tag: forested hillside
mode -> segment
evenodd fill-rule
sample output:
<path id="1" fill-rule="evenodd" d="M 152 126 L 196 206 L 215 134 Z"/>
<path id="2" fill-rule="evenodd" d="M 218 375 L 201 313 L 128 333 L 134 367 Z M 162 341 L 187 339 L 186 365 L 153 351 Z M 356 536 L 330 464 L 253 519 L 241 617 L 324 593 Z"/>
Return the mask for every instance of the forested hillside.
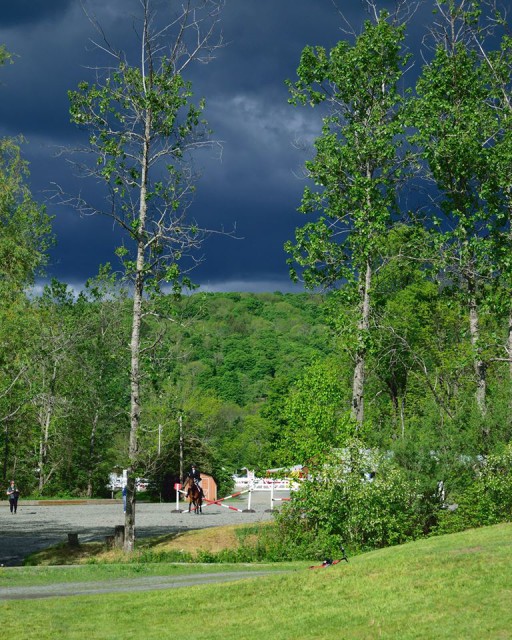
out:
<path id="1" fill-rule="evenodd" d="M 271 447 L 276 437 L 273 421 L 264 417 L 269 397 L 287 389 L 311 362 L 333 349 L 318 295 L 244 294 L 195 294 L 177 301 L 171 296 L 159 301 L 156 311 L 143 325 L 144 342 L 149 345 L 145 357 L 144 394 L 147 404 L 142 417 L 141 475 L 148 475 L 164 466 L 164 470 L 178 474 L 178 428 L 180 419 L 183 427 L 185 464 L 195 460 L 209 471 L 225 466 L 229 473 L 243 465 L 264 467 L 277 459 Z M 17 359 L 26 362 L 12 381 L 12 390 L 1 399 L 5 427 L 2 433 L 3 478 L 15 472 L 25 488 L 45 493 L 66 492 L 91 495 L 103 493 L 109 471 L 126 466 L 128 439 L 127 369 L 129 364 L 129 301 L 125 294 L 110 287 L 107 277 L 94 280 L 76 300 L 66 286 L 54 281 L 39 299 L 28 302 L 17 319 L 23 350 L 17 349 Z"/>
<path id="2" fill-rule="evenodd" d="M 342 326 L 331 311 L 340 307 L 335 295 L 305 294 L 198 293 L 178 300 L 169 295 L 159 300 L 143 323 L 144 361 L 142 429 L 139 472 L 161 483 L 164 476 L 179 475 L 179 429 L 182 424 L 184 465 L 194 462 L 222 478 L 244 466 L 251 468 L 300 464 L 357 436 L 368 445 L 394 450 L 407 469 L 423 474 L 455 474 L 464 458 L 494 450 L 512 437 L 512 421 L 509 409 L 512 388 L 508 363 L 499 361 L 507 333 L 506 316 L 488 315 L 481 341 L 486 344 L 489 390 L 493 401 L 484 417 L 477 409 L 470 343 L 465 327 L 463 311 L 451 289 L 438 287 L 421 270 L 395 265 L 383 271 L 375 291 L 375 312 L 367 380 L 367 420 L 362 430 L 350 418 L 352 359 L 349 325 L 352 311 L 347 305 Z M 65 285 L 54 282 L 40 299 L 29 300 L 16 314 L 17 347 L 10 371 L 3 374 L 13 386 L 0 398 L 4 425 L 2 432 L 3 479 L 15 473 L 26 490 L 50 494 L 102 495 L 110 471 L 123 468 L 127 461 L 128 433 L 129 296 L 115 288 L 107 270 L 90 284 L 76 300 Z"/>

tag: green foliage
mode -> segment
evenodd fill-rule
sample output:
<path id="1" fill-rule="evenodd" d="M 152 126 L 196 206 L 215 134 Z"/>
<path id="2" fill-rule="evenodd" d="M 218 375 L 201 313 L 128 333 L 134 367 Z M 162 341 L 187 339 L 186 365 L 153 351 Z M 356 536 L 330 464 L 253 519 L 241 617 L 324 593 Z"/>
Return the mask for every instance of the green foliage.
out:
<path id="1" fill-rule="evenodd" d="M 443 512 L 435 531 L 439 534 L 465 530 L 465 529 L 512 521 L 512 445 L 508 444 L 501 453 L 494 454 L 475 462 L 474 469 L 475 476 L 464 490 L 454 493 L 452 498 L 456 503 L 456 509 Z"/>
<path id="2" fill-rule="evenodd" d="M 32 432 L 33 408 L 30 402 L 41 390 L 31 389 L 29 372 L 38 356 L 37 350 L 39 323 L 34 307 L 26 297 L 25 289 L 34 283 L 35 276 L 41 274 L 47 260 L 47 252 L 52 242 L 51 221 L 44 208 L 35 201 L 28 186 L 28 174 L 27 163 L 22 159 L 20 147 L 21 139 L 0 139 L 0 406 L 0 415 L 3 425 L 0 441 L 3 454 L 2 479 L 6 480 L 16 466 L 18 473 L 16 480 L 28 493 L 32 489 L 34 461 L 31 442 Z"/>
<path id="3" fill-rule="evenodd" d="M 243 466 L 258 470 L 306 461 L 335 447 L 343 447 L 353 432 L 352 423 L 345 418 L 349 410 L 351 363 L 347 353 L 339 353 L 324 322 L 322 296 L 301 294 L 196 294 L 179 301 L 163 298 L 156 308 L 170 320 L 146 318 L 143 323 L 144 337 L 156 346 L 148 355 L 143 389 L 147 399 L 140 435 L 140 476 L 149 475 L 157 495 L 164 494 L 178 473 L 178 409 L 183 410 L 185 465 L 194 461 L 217 478 L 229 494 L 232 473 Z M 464 488 L 468 472 L 458 461 L 461 456 L 473 456 L 508 440 L 512 432 L 507 365 L 498 365 L 488 375 L 493 399 L 486 420 L 493 438 L 485 443 L 481 438 L 482 423 L 472 398 L 470 357 L 459 305 L 443 295 L 419 273 L 391 263 L 389 270 L 383 269 L 376 280 L 375 307 L 380 329 L 374 331 L 369 361 L 368 388 L 368 426 L 361 434 L 367 445 L 395 451 L 395 459 L 420 486 L 422 493 L 431 492 L 440 479 L 450 492 Z M 125 467 L 127 460 L 127 431 L 128 384 L 126 367 L 130 304 L 105 269 L 75 301 L 59 282 L 48 288 L 43 301 L 34 301 L 10 308 L 13 330 L 5 335 L 4 366 L 10 367 L 9 353 L 16 354 L 20 364 L 31 362 L 27 375 L 33 386 L 49 392 L 43 383 L 56 355 L 57 373 L 53 395 L 55 401 L 47 465 L 56 465 L 44 493 L 63 490 L 86 496 L 91 478 L 93 495 L 102 495 L 110 470 Z M 34 450 L 38 450 L 40 434 L 35 404 L 27 403 L 9 425 L 6 459 L 8 466 L 17 454 L 17 479 L 27 492 L 36 487 Z M 244 404 L 239 404 L 216 393 L 227 369 L 243 350 L 251 356 L 244 370 Z M 403 399 L 403 427 L 390 388 L 394 380 L 404 380 L 405 385 L 398 388 Z M 25 385 L 19 384 L 10 399 L 25 402 Z M 265 373 L 267 353 L 271 353 L 273 374 Z M 236 333 L 232 332 L 234 318 L 243 318 Z M 91 436 L 96 423 L 95 444 L 91 454 Z M 2 406 L 6 414 L 11 406 L 4 400 Z M 158 457 L 159 424 L 161 453 Z M 21 340 L 23 351 L 15 346 Z"/>
<path id="4" fill-rule="evenodd" d="M 285 399 L 282 416 L 285 423 L 279 435 L 280 459 L 288 465 L 307 464 L 309 460 L 335 447 L 343 446 L 354 431 L 354 426 L 348 417 L 349 405 L 348 395 L 343 383 L 343 374 L 338 359 L 328 358 L 308 366 L 301 377 L 293 386 Z"/>
<path id="5" fill-rule="evenodd" d="M 143 338 L 156 346 L 145 354 L 146 377 L 142 382 L 147 404 L 141 422 L 138 475 L 151 478 L 155 493 L 173 499 L 167 490 L 179 473 L 178 408 L 183 411 L 185 466 L 193 461 L 219 481 L 219 491 L 230 493 L 232 484 L 231 474 L 243 466 L 264 470 L 279 460 L 276 447 L 281 398 L 316 354 L 331 350 L 329 332 L 322 323 L 321 297 L 308 295 L 254 294 L 196 294 L 178 301 L 171 296 L 154 303 L 158 316 L 149 315 L 142 323 Z M 76 299 L 65 284 L 54 281 L 47 286 L 41 299 L 20 297 L 3 309 L 3 354 L 1 358 L 5 385 L 10 385 L 15 365 L 23 373 L 8 395 L 0 399 L 3 415 L 14 413 L 0 437 L 5 463 L 3 472 L 7 478 L 16 463 L 16 477 L 25 495 L 36 490 L 46 496 L 63 491 L 75 496 L 103 496 L 110 471 L 126 468 L 128 457 L 128 431 L 129 383 L 127 373 L 131 304 L 107 264 Z M 226 374 L 239 371 L 233 364 L 243 351 L 251 355 L 239 375 L 243 376 L 243 402 L 238 405 L 232 395 L 218 393 Z M 239 331 L 232 333 L 233 318 L 245 317 Z M 38 458 L 40 444 L 44 453 L 43 465 Z M 161 452 L 158 456 L 159 428 Z M 28 391 L 38 389 L 34 397 Z"/>
<path id="6" fill-rule="evenodd" d="M 489 301 L 490 287 L 486 286 L 487 279 L 494 280 L 499 270 L 499 247 L 510 228 L 507 200 L 503 179 L 510 184 L 508 168 L 504 172 L 500 161 L 509 155 L 507 139 L 510 131 L 510 102 L 505 98 L 506 105 L 500 102 L 510 85 L 510 67 L 496 51 L 485 52 L 482 46 L 484 36 L 479 24 L 479 8 L 474 12 L 474 3 L 449 3 L 443 13 L 444 24 L 432 60 L 425 66 L 416 86 L 417 96 L 410 105 L 409 122 L 417 130 L 411 139 L 417 146 L 421 164 L 425 162 L 438 190 L 438 204 L 447 221 L 442 229 L 437 226 L 434 234 L 436 250 L 433 261 L 439 271 L 440 280 L 450 286 L 465 306 L 471 340 L 476 401 L 482 417 L 486 416 L 488 397 L 486 371 L 489 354 L 481 337 L 481 319 Z M 505 65 L 507 80 L 499 76 Z M 506 261 L 502 265 L 504 274 L 509 272 Z M 489 430 L 484 426 L 483 433 L 488 436 Z"/>
<path id="7" fill-rule="evenodd" d="M 433 507 L 427 495 L 420 495 L 417 483 L 411 480 L 395 463 L 376 451 L 365 450 L 359 441 L 352 441 L 346 448 L 325 457 L 311 468 L 309 480 L 304 481 L 290 503 L 284 507 L 277 517 L 277 522 L 287 536 L 295 536 L 299 539 L 313 535 L 332 536 L 354 551 L 367 550 L 401 543 L 418 538 L 426 532 Z"/>
<path id="8" fill-rule="evenodd" d="M 402 150 L 404 139 L 403 101 L 398 88 L 407 59 L 402 52 L 404 29 L 382 12 L 373 22 L 367 21 L 361 34 L 355 37 L 354 42 L 341 41 L 327 54 L 323 48 L 305 47 L 297 70 L 298 80 L 294 85 L 288 82 L 293 104 L 309 102 L 313 106 L 325 101 L 329 106 L 328 114 L 323 119 L 322 134 L 315 141 L 316 157 L 306 163 L 306 169 L 314 185 L 305 188 L 300 209 L 302 213 L 314 215 L 316 219 L 296 230 L 295 243 L 287 242 L 284 249 L 291 255 L 288 261 L 292 280 L 302 277 L 308 289 L 335 287 L 348 289 L 348 295 L 357 300 L 350 331 L 346 332 L 354 358 L 351 418 L 363 427 L 366 359 L 371 338 L 369 334 L 371 306 L 370 294 L 374 270 L 379 266 L 386 235 L 397 220 L 399 187 L 409 168 Z"/>
<path id="9" fill-rule="evenodd" d="M 315 142 L 316 158 L 306 163 L 306 167 L 317 188 L 306 187 L 300 210 L 305 213 L 323 212 L 317 221 L 309 223 L 296 231 L 296 244 L 286 243 L 285 248 L 292 256 L 289 262 L 294 278 L 298 275 L 293 266 L 294 262 L 304 268 L 302 273 L 307 287 L 328 286 L 340 281 L 353 282 L 368 260 L 373 261 L 396 209 L 397 185 L 401 172 L 401 163 L 398 154 L 402 124 L 400 116 L 401 100 L 396 87 L 405 61 L 400 52 L 405 30 L 390 24 L 383 13 L 375 25 L 367 21 L 363 32 L 352 46 L 346 41 L 339 42 L 328 54 L 321 48 L 305 47 L 297 70 L 298 80 L 295 84 L 288 83 L 293 104 L 314 104 L 327 100 L 331 107 L 330 114 L 324 118 L 322 134 Z"/>
<path id="10" fill-rule="evenodd" d="M 0 295 L 4 298 L 14 292 L 18 292 L 33 281 L 35 275 L 39 273 L 46 263 L 48 250 L 52 242 L 51 227 L 51 219 L 46 213 L 45 208 L 35 202 L 27 185 L 29 175 L 27 162 L 22 159 L 20 147 L 21 139 L 5 139 L 0 139 Z"/>
<path id="11" fill-rule="evenodd" d="M 159 293 L 163 284 L 168 282 L 176 294 L 191 283 L 179 267 L 186 253 L 200 244 L 202 234 L 194 221 L 187 222 L 184 215 L 190 196 L 194 189 L 185 166 L 188 152 L 197 144 L 206 144 L 209 134 L 206 123 L 201 118 L 204 102 L 193 103 L 191 86 L 177 70 L 175 61 L 161 54 L 154 58 L 152 48 L 155 36 L 150 33 L 150 25 L 146 22 L 144 44 L 151 68 L 130 66 L 121 58 L 118 67 L 96 83 L 81 82 L 76 91 L 68 91 L 71 121 L 89 131 L 89 145 L 95 156 L 95 167 L 90 170 L 105 182 L 112 206 L 110 214 L 131 240 L 116 251 L 123 264 L 126 276 L 132 279 L 142 278 L 147 294 L 154 295 Z M 79 200 L 76 207 L 88 209 L 89 205 Z"/>
<path id="12" fill-rule="evenodd" d="M 12 63 L 12 56 L 7 50 L 4 45 L 0 45 L 0 65 L 2 65 L 6 63 L 11 61 Z"/>

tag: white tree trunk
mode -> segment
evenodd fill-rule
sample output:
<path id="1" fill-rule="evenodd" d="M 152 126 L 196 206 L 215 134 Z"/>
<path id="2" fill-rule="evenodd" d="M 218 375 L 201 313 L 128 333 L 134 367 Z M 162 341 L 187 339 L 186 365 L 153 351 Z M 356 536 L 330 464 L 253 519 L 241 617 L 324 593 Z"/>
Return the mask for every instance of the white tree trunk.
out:
<path id="1" fill-rule="evenodd" d="M 125 521 L 125 530 L 124 551 L 133 553 L 135 541 L 135 472 L 138 450 L 138 434 L 140 422 L 140 332 L 142 317 L 142 308 L 144 288 L 145 246 L 144 232 L 146 220 L 147 206 L 147 184 L 149 164 L 149 151 L 151 128 L 151 113 L 146 112 L 145 137 L 141 166 L 141 180 L 139 214 L 139 237 L 137 243 L 137 253 L 132 318 L 132 330 L 130 347 L 131 351 L 131 373 L 130 377 L 131 391 L 130 421 L 129 466 L 127 470 L 127 495 Z"/>
<path id="2" fill-rule="evenodd" d="M 366 271 L 364 277 L 360 277 L 359 293 L 360 297 L 360 316 L 358 324 L 358 343 L 356 351 L 353 384 L 351 418 L 355 420 L 358 429 L 362 426 L 364 418 L 364 391 L 365 371 L 366 349 L 366 338 L 369 327 L 370 311 L 370 290 L 372 274 L 371 266 L 368 260 L 366 267 Z"/>
<path id="3" fill-rule="evenodd" d="M 473 349 L 473 362 L 475 375 L 476 389 L 476 402 L 482 416 L 486 416 L 486 368 L 481 356 L 481 350 L 479 342 L 479 317 L 475 293 L 474 282 L 469 282 L 469 323 L 471 344 Z"/>
<path id="4" fill-rule="evenodd" d="M 509 313 L 508 328 L 507 351 L 508 356 L 509 360 L 509 378 L 512 385 L 512 308 Z"/>
<path id="5" fill-rule="evenodd" d="M 54 412 L 55 400 L 55 386 L 57 375 L 57 363 L 54 361 L 53 366 L 52 375 L 50 380 L 48 393 L 43 395 L 41 399 L 41 405 L 39 409 L 39 420 L 41 428 L 39 446 L 39 458 L 38 460 L 39 468 L 38 489 L 41 493 L 50 476 L 46 473 L 46 463 L 48 455 L 49 438 L 50 426 Z"/>
<path id="6" fill-rule="evenodd" d="M 94 467 L 95 445 L 96 434 L 99 417 L 99 411 L 100 410 L 96 409 L 94 416 L 92 425 L 91 430 L 89 448 L 89 468 L 88 473 L 87 496 L 89 498 L 91 498 L 93 493 L 93 484 L 92 480 Z"/>

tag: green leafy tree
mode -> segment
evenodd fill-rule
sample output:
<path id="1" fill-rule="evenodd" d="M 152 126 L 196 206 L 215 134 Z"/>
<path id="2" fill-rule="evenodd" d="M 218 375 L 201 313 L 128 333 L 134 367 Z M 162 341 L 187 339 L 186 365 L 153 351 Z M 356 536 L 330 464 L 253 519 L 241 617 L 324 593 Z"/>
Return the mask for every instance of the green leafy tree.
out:
<path id="1" fill-rule="evenodd" d="M 47 260 L 47 252 L 52 242 L 51 219 L 47 214 L 45 208 L 36 202 L 28 186 L 28 163 L 23 159 L 20 146 L 24 140 L 20 138 L 0 138 L 0 353 L 0 421 L 2 425 L 3 477 L 16 467 L 15 450 L 23 458 L 26 429 L 22 419 L 27 416 L 33 391 L 27 385 L 27 375 L 34 357 L 35 318 L 25 290 L 33 283 L 36 275 L 42 272 Z M 0 66 L 13 59 L 4 46 L 0 46 Z"/>
<path id="2" fill-rule="evenodd" d="M 353 436 L 351 423 L 346 419 L 347 390 L 343 388 L 339 359 L 328 358 L 313 364 L 306 368 L 301 379 L 291 388 L 284 402 L 283 415 L 285 423 L 279 435 L 280 459 L 288 465 L 307 464 L 309 460 L 327 452 L 333 447 L 343 446 L 348 437 Z"/>
<path id="3" fill-rule="evenodd" d="M 43 294 L 37 301 L 38 321 L 39 325 L 35 345 L 35 359 L 29 373 L 30 384 L 34 390 L 31 401 L 34 415 L 35 439 L 37 450 L 37 472 L 39 493 L 43 493 L 51 481 L 55 481 L 68 458 L 67 452 L 69 440 L 69 432 L 65 427 L 70 425 L 72 412 L 71 390 L 75 377 L 73 373 L 73 355 L 78 338 L 72 318 L 74 300 L 72 292 L 66 285 L 54 279 L 44 289 Z"/>
<path id="4" fill-rule="evenodd" d="M 474 362 L 478 406 L 484 415 L 486 400 L 486 379 L 485 364 L 481 356 L 479 305 L 481 298 L 481 280 L 485 255 L 481 250 L 485 247 L 487 211 L 475 185 L 482 162 L 482 147 L 488 133 L 482 126 L 486 116 L 482 114 L 482 106 L 485 96 L 474 59 L 461 45 L 453 52 L 447 52 L 443 47 L 438 48 L 435 59 L 431 66 L 425 69 L 417 87 L 419 97 L 416 105 L 417 125 L 420 133 L 416 138 L 428 163 L 437 186 L 444 196 L 440 206 L 450 221 L 450 229 L 441 236 L 443 243 L 440 250 L 444 265 L 445 278 L 454 282 L 465 295 L 468 308 L 470 333 L 475 353 Z"/>
<path id="5" fill-rule="evenodd" d="M 487 408 L 487 371 L 489 358 L 482 332 L 482 310 L 487 301 L 487 281 L 495 274 L 497 253 L 493 250 L 493 230 L 503 226 L 503 214 L 496 198 L 499 188 L 496 182 L 496 170 L 500 163 L 503 135 L 503 129 L 497 121 L 493 95 L 497 96 L 485 62 L 476 50 L 473 35 L 478 32 L 477 24 L 481 14 L 480 3 L 467 0 L 436 1 L 438 16 L 434 32 L 435 50 L 433 59 L 425 66 L 416 86 L 417 97 L 413 104 L 411 121 L 419 132 L 414 138 L 439 193 L 438 204 L 444 218 L 443 231 L 437 232 L 440 276 L 444 286 L 451 284 L 467 308 L 468 328 L 472 346 L 476 402 L 482 418 L 484 436 L 489 436 L 489 430 L 485 423 Z M 505 175 L 501 170 L 500 175 L 502 182 Z"/>
<path id="6" fill-rule="evenodd" d="M 10 53 L 6 50 L 5 45 L 0 45 L 0 65 L 2 65 L 11 60 L 12 57 Z"/>
<path id="7" fill-rule="evenodd" d="M 472 40 L 480 59 L 489 89 L 488 101 L 494 116 L 494 127 L 492 153 L 487 154 L 493 181 L 485 195 L 494 207 L 494 216 L 492 230 L 492 252 L 496 275 L 494 293 L 494 310 L 505 314 L 508 318 L 505 344 L 506 360 L 509 365 L 509 382 L 512 383 L 512 262 L 510 249 L 512 237 L 512 65 L 512 40 L 506 13 L 502 10 L 498 11 L 495 3 L 490 0 L 480 3 L 493 16 L 494 24 L 491 42 L 499 40 L 499 46 L 490 48 L 486 46 L 489 41 L 488 30 L 472 25 Z"/>
<path id="8" fill-rule="evenodd" d="M 315 186 L 305 188 L 300 211 L 307 214 L 321 213 L 319 218 L 296 231 L 296 243 L 289 242 L 284 246 L 292 256 L 289 261 L 293 278 L 300 276 L 293 263 L 300 266 L 306 286 L 311 288 L 338 285 L 343 287 L 346 301 L 357 305 L 358 313 L 352 336 L 354 365 L 351 415 L 359 426 L 363 425 L 365 364 L 368 350 L 371 308 L 370 295 L 374 273 L 379 263 L 382 241 L 392 224 L 397 208 L 397 190 L 403 177 L 404 164 L 399 152 L 403 130 L 401 115 L 403 102 L 398 90 L 405 61 L 401 51 L 404 34 L 404 26 L 396 26 L 383 12 L 374 23 L 366 22 L 363 33 L 352 43 L 341 41 L 328 53 L 321 47 L 306 47 L 302 53 L 297 82 L 289 85 L 292 96 L 290 103 L 315 106 L 327 102 L 330 112 L 323 120 L 322 135 L 315 141 L 316 157 L 306 163 L 306 169 Z"/>
<path id="9" fill-rule="evenodd" d="M 4 474 L 8 465 L 9 426 L 14 416 L 23 410 L 24 405 L 30 402 L 31 392 L 27 389 L 25 377 L 36 354 L 32 350 L 34 343 L 34 317 L 26 296 L 26 288 L 33 284 L 35 275 L 42 272 L 47 260 L 47 252 L 52 242 L 51 221 L 44 208 L 35 201 L 27 185 L 28 177 L 27 163 L 21 158 L 20 139 L 5 138 L 0 140 L 0 341 L 1 349 L 0 370 L 0 418 L 4 423 L 5 448 Z"/>
<path id="10" fill-rule="evenodd" d="M 28 175 L 28 163 L 22 159 L 20 145 L 22 139 L 5 138 L 0 141 L 0 294 L 3 299 L 17 294 L 27 286 L 33 283 L 34 277 L 44 266 L 47 260 L 47 251 L 52 243 L 51 228 L 51 218 L 47 215 L 44 207 L 36 203 L 27 185 Z"/>
<path id="11" fill-rule="evenodd" d="M 511 301 L 512 281 L 512 263 L 510 257 L 510 248 L 512 215 L 512 104 L 511 100 L 512 78 L 512 43 L 509 20 L 505 6 L 493 0 L 461 0 L 457 2 L 443 3 L 445 24 L 456 18 L 464 24 L 466 37 L 464 42 L 478 61 L 483 85 L 486 91 L 485 103 L 489 116 L 489 137 L 484 143 L 480 160 L 487 170 L 487 180 L 479 187 L 479 193 L 489 212 L 487 224 L 489 237 L 482 249 L 488 253 L 490 276 L 487 280 L 483 311 L 492 310 L 504 325 L 486 337 L 488 341 L 480 346 L 484 353 L 484 364 L 492 373 L 496 363 L 508 362 L 508 380 L 501 376 L 502 369 L 498 367 L 496 384 L 508 389 L 510 407 L 510 394 L 512 390 L 512 305 Z M 486 425 L 484 433 L 488 442 L 490 425 Z M 494 395 L 491 413 L 495 410 L 496 399 Z M 494 345 L 502 352 L 497 353 Z M 510 419 L 504 419 L 510 426 Z M 489 423 L 494 419 L 490 416 Z"/>

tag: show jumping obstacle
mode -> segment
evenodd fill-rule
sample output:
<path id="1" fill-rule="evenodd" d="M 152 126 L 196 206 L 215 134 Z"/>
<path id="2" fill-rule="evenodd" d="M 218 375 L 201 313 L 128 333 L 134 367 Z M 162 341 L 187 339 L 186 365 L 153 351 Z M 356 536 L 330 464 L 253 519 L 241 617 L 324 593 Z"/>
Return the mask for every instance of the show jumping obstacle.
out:
<path id="1" fill-rule="evenodd" d="M 206 507 L 214 504 L 230 510 L 242 513 L 255 513 L 254 509 L 251 509 L 252 493 L 256 491 L 270 491 L 270 508 L 264 511 L 269 512 L 274 511 L 274 503 L 279 502 L 287 502 L 292 499 L 289 497 L 275 497 L 275 491 L 293 490 L 298 487 L 298 483 L 284 480 L 264 478 L 259 480 L 253 484 L 249 485 L 249 488 L 234 493 L 219 499 L 212 500 L 203 496 L 203 506 Z M 223 503 L 230 499 L 238 497 L 248 493 L 248 501 L 247 508 L 244 509 Z M 176 508 L 173 512 L 181 513 L 179 506 L 179 494 L 186 496 L 186 492 L 182 490 L 182 485 L 176 483 L 174 487 L 176 491 Z M 191 511 L 196 510 L 192 506 Z"/>

